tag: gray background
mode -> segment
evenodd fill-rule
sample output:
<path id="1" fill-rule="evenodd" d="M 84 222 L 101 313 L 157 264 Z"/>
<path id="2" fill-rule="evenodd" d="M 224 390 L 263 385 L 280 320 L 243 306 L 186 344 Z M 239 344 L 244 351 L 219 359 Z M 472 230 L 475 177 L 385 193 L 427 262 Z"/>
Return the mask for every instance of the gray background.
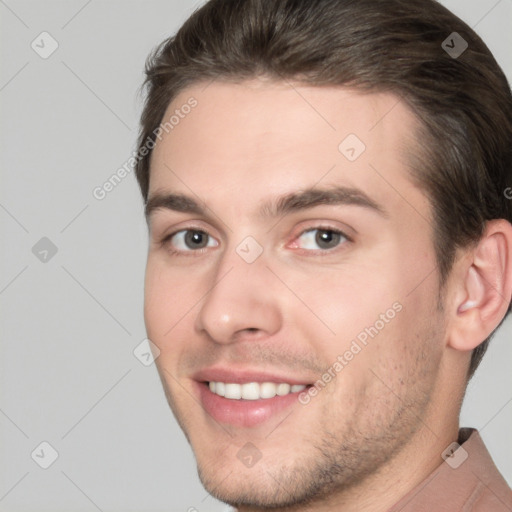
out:
<path id="1" fill-rule="evenodd" d="M 26 1 L 0 0 L 1 32 L 0 106 L 2 135 L 0 218 L 2 237 L 0 296 L 2 317 L 0 405 L 1 466 L 0 479 L 0 511 L 186 511 L 193 506 L 199 511 L 220 511 L 226 507 L 209 497 L 198 480 L 191 450 L 168 409 L 154 366 L 144 366 L 132 352 L 146 336 L 142 316 L 144 267 L 147 241 L 141 198 L 132 173 L 100 202 L 91 193 L 127 161 L 134 147 L 141 104 L 135 94 L 142 80 L 144 59 L 152 47 L 177 29 L 199 2 L 155 1 Z M 480 370 L 470 385 L 462 416 L 462 425 L 478 427 L 502 473 L 512 484 L 512 371 L 511 323 L 509 319 L 493 342 Z M 512 0 L 444 0 L 444 4 L 470 24 L 484 39 L 511 80 L 512 76 Z M 48 469 L 42 469 L 30 456 L 43 440 L 51 444 L 60 456 Z M 60 47 L 45 60 L 30 47 L 42 31 L 48 31 Z M 31 250 L 45 236 L 58 248 L 44 263 Z M 45 448 L 33 457 L 41 464 L 52 455 Z"/>

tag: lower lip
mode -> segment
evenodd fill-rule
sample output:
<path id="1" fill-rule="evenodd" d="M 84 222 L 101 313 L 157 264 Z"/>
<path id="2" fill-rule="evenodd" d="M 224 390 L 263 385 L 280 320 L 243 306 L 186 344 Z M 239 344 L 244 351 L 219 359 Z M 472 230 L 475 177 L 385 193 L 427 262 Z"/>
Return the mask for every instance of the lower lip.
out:
<path id="1" fill-rule="evenodd" d="M 227 399 L 211 392 L 207 384 L 203 382 L 197 382 L 201 402 L 206 412 L 214 419 L 218 422 L 240 427 L 252 427 L 265 422 L 274 415 L 298 402 L 299 392 L 289 394 L 268 399 L 249 400 L 239 399 Z"/>

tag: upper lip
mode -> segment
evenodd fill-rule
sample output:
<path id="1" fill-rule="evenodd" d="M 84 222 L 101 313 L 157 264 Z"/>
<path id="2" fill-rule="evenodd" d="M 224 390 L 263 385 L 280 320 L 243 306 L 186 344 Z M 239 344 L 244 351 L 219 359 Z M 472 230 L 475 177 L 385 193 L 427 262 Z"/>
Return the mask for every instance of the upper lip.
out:
<path id="1" fill-rule="evenodd" d="M 200 370 L 192 376 L 196 381 L 203 382 L 214 382 L 235 383 L 242 384 L 252 382 L 256 382 L 260 383 L 267 382 L 272 382 L 277 384 L 282 383 L 287 383 L 293 385 L 309 385 L 311 381 L 307 379 L 299 379 L 295 377 L 287 376 L 281 373 L 258 370 L 252 370 L 244 369 L 237 370 L 219 367 L 211 367 Z"/>

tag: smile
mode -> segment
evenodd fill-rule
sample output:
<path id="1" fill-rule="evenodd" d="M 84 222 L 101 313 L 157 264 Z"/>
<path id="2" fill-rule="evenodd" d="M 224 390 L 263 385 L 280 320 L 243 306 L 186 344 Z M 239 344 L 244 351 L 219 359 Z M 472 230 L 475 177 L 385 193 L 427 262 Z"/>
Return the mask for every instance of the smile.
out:
<path id="1" fill-rule="evenodd" d="M 211 392 L 221 397 L 233 400 L 251 400 L 270 399 L 276 396 L 284 396 L 293 393 L 297 393 L 305 389 L 306 385 L 300 385 L 284 383 L 262 382 L 250 382 L 241 384 L 237 383 L 230 383 L 210 381 L 208 384 Z"/>

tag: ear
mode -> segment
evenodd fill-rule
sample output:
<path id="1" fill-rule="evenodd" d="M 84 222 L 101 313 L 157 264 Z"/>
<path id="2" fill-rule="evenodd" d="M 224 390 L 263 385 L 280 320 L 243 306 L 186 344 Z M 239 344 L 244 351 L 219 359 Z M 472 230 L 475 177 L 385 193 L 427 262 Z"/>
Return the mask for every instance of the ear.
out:
<path id="1" fill-rule="evenodd" d="M 471 351 L 486 339 L 499 324 L 506 314 L 511 301 L 512 291 L 512 224 L 503 219 L 488 221 L 483 235 L 477 245 L 468 250 L 467 256 L 457 263 L 458 268 L 455 273 L 453 300 L 450 301 L 451 314 L 450 329 L 448 340 L 448 345 L 459 351 Z"/>

